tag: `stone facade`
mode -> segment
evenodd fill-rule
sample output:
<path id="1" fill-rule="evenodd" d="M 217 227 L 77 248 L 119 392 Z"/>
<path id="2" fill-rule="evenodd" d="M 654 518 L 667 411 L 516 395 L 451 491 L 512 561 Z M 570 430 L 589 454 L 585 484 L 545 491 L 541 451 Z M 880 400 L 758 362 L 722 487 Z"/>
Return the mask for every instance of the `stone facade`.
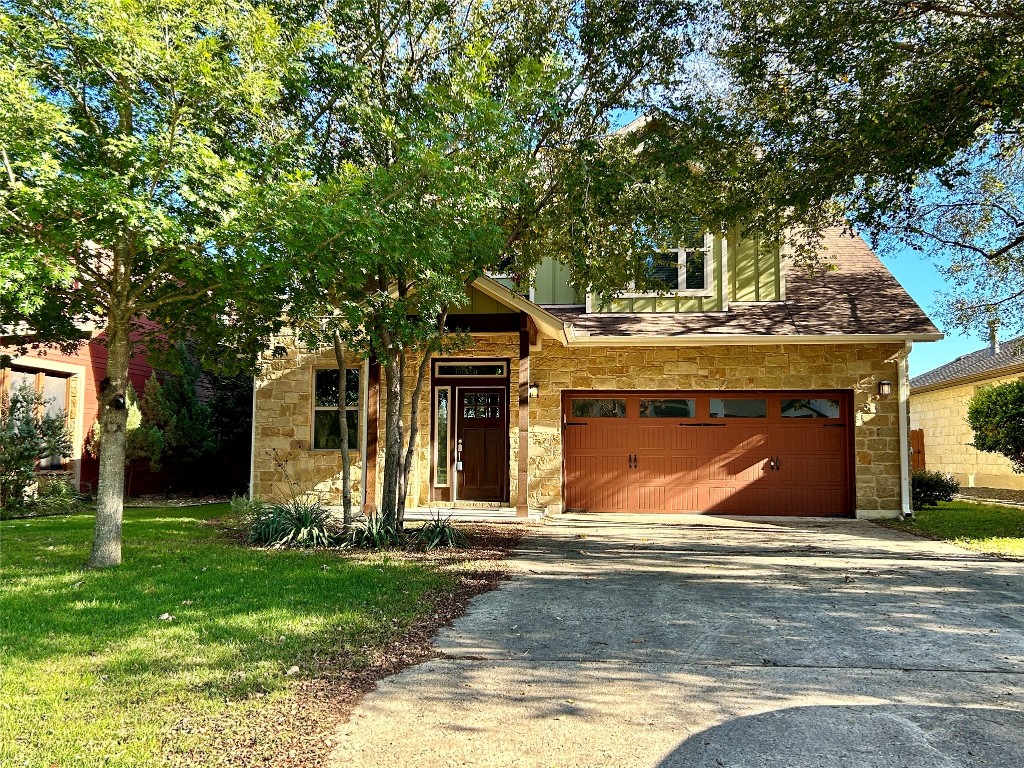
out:
<path id="1" fill-rule="evenodd" d="M 977 451 L 970 445 L 973 440 L 973 433 L 966 419 L 968 402 L 979 388 L 1019 380 L 1023 374 L 1018 372 L 1008 375 L 996 376 L 980 381 L 956 384 L 926 391 L 912 391 L 911 396 L 911 429 L 923 429 L 926 469 L 951 473 L 965 487 L 988 487 L 1024 490 L 1024 476 L 1014 472 L 1010 461 L 1001 455 Z"/>
<path id="2" fill-rule="evenodd" d="M 561 504 L 562 433 L 561 429 L 562 390 L 664 389 L 669 390 L 749 389 L 844 389 L 853 391 L 855 420 L 856 509 L 861 516 L 897 515 L 901 505 L 899 401 L 897 393 L 880 399 L 876 383 L 883 378 L 898 383 L 903 344 L 711 345 L 700 347 L 567 347 L 543 337 L 541 347 L 531 353 L 531 382 L 539 386 L 539 396 L 530 400 L 528 504 L 535 509 L 559 509 Z M 255 494 L 273 498 L 284 480 L 276 455 L 287 454 L 291 474 L 302 489 L 323 494 L 335 504 L 340 485 L 340 460 L 335 452 L 310 451 L 312 370 L 317 364 L 333 365 L 333 354 L 301 352 L 292 344 L 283 344 L 287 351 L 282 357 L 265 359 L 266 371 L 259 379 L 256 396 Z M 453 356 L 508 359 L 511 363 L 509 449 L 510 505 L 517 499 L 518 449 L 518 333 L 476 334 L 471 347 Z M 429 381 L 420 397 L 418 433 L 408 499 L 410 507 L 430 504 L 431 408 Z M 384 408 L 381 402 L 379 423 L 378 490 L 383 468 Z M 362 476 L 358 452 L 353 452 L 353 475 L 357 501 Z M 416 375 L 415 360 L 406 365 L 410 391 Z"/>
<path id="3" fill-rule="evenodd" d="M 254 496 L 269 500 L 283 500 L 295 495 L 313 495 L 331 504 L 340 504 L 342 483 L 341 456 L 337 450 L 312 450 L 313 373 L 316 368 L 336 368 L 333 348 L 315 352 L 303 348 L 290 336 L 285 334 L 276 338 L 261 362 L 261 372 L 255 381 L 254 412 L 253 478 L 252 491 Z M 358 445 L 350 451 L 354 506 L 360 504 L 363 473 L 362 455 Z M 363 431 L 363 402 L 365 387 L 361 385 L 359 433 Z M 356 356 L 347 356 L 346 367 L 361 367 L 362 363 Z"/>

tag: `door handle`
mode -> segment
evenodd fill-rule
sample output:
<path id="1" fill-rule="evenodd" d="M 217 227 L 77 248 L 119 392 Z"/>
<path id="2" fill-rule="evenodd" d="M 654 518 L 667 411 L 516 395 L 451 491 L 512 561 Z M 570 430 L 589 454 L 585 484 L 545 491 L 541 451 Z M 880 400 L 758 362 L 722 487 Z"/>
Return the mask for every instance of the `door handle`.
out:
<path id="1" fill-rule="evenodd" d="M 776 471 L 779 471 L 781 466 L 780 457 L 776 457 L 775 462 L 775 467 Z"/>

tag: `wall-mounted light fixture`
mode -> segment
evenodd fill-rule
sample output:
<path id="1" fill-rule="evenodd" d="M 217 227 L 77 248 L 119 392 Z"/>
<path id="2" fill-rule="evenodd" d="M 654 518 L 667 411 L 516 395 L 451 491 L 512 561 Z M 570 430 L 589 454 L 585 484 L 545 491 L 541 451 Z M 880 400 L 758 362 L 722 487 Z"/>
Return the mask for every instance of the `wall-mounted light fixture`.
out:
<path id="1" fill-rule="evenodd" d="M 530 383 L 528 390 L 530 398 L 539 398 L 539 384 L 535 383 Z"/>
<path id="2" fill-rule="evenodd" d="M 891 395 L 893 385 L 891 381 L 882 379 L 884 380 L 879 381 L 877 385 L 878 391 L 879 396 L 884 397 Z"/>

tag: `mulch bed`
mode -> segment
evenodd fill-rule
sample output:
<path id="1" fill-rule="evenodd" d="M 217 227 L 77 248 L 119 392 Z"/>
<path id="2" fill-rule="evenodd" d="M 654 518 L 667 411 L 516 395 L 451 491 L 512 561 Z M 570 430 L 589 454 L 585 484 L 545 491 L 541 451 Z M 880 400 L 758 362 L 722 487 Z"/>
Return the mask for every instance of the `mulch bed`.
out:
<path id="1" fill-rule="evenodd" d="M 440 655 L 431 644 L 435 634 L 467 611 L 471 598 L 496 588 L 508 573 L 504 562 L 523 538 L 523 527 L 517 524 L 475 525 L 463 529 L 468 538 L 468 547 L 429 552 L 389 551 L 389 557 L 431 562 L 459 576 L 454 588 L 433 594 L 433 609 L 375 655 L 370 664 L 361 667 L 346 655 L 318 659 L 319 677 L 298 684 L 291 695 L 266 702 L 266 706 L 252 707 L 249 699 L 243 719 L 227 716 L 221 721 L 180 723 L 170 738 L 187 733 L 198 733 L 207 746 L 201 754 L 176 754 L 169 757 L 172 763 L 179 766 L 218 765 L 239 768 L 316 768 L 325 764 L 335 745 L 333 735 L 338 726 L 346 721 L 365 693 L 373 690 L 379 680 Z M 373 557 L 370 553 L 351 552 L 352 558 Z"/>

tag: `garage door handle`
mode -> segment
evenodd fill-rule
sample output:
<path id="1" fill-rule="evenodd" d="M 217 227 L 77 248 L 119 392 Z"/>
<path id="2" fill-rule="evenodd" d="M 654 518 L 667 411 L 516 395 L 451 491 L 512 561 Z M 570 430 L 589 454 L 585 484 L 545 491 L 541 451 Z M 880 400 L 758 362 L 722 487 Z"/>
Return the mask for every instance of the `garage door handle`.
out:
<path id="1" fill-rule="evenodd" d="M 582 422 L 565 422 L 565 426 L 567 427 L 572 426 L 587 426 L 587 424 Z"/>
<path id="2" fill-rule="evenodd" d="M 724 427 L 728 425 L 724 423 L 692 423 L 682 422 L 678 424 L 679 426 L 696 427 Z"/>

